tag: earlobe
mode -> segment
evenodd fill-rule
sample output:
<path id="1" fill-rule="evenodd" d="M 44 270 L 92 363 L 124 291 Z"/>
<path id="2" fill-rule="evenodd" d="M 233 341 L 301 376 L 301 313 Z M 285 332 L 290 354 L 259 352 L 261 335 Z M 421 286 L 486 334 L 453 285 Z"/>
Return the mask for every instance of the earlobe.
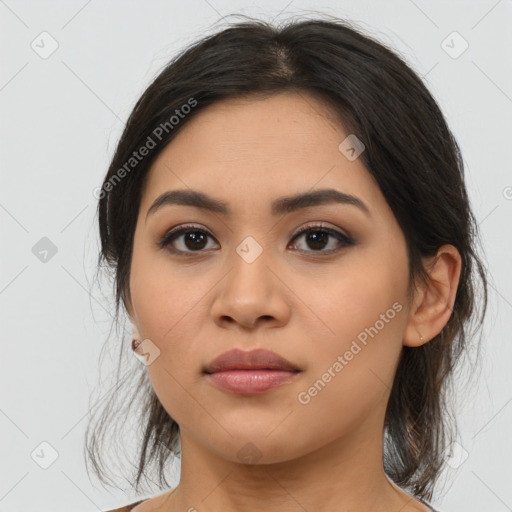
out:
<path id="1" fill-rule="evenodd" d="M 418 286 L 411 309 L 409 320 L 403 335 L 403 344 L 412 347 L 420 346 L 432 339 L 444 328 L 452 313 L 461 271 L 461 259 L 460 254 L 454 246 L 447 244 L 440 247 L 435 257 L 429 259 L 425 264 L 428 275 L 427 281 Z"/>

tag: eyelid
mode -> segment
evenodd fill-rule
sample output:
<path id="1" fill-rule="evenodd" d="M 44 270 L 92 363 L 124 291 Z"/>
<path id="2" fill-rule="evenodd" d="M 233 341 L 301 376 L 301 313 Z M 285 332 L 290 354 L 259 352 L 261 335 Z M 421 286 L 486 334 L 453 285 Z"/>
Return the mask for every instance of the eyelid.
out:
<path id="1" fill-rule="evenodd" d="M 209 236 L 215 240 L 215 237 L 208 229 L 198 224 L 187 223 L 185 224 L 180 224 L 169 229 L 163 235 L 158 243 L 159 246 L 163 248 L 170 242 L 172 236 L 177 235 L 181 235 L 189 231 L 198 231 L 205 232 Z"/>
<path id="2" fill-rule="evenodd" d="M 324 230 L 330 232 L 334 232 L 338 233 L 348 239 L 353 240 L 353 237 L 344 230 L 335 226 L 334 227 L 331 225 L 322 221 L 310 221 L 312 222 L 303 226 L 294 232 L 292 236 L 292 240 L 303 233 L 305 231 L 312 229 Z"/>

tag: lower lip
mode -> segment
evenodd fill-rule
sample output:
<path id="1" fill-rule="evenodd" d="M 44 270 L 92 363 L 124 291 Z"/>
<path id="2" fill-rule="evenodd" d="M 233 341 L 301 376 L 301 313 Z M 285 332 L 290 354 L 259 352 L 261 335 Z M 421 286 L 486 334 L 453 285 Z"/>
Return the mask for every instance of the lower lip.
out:
<path id="1" fill-rule="evenodd" d="M 300 372 L 262 369 L 263 370 L 231 370 L 218 372 L 207 375 L 213 384 L 224 390 L 239 394 L 259 394 L 267 391 L 287 382 Z"/>

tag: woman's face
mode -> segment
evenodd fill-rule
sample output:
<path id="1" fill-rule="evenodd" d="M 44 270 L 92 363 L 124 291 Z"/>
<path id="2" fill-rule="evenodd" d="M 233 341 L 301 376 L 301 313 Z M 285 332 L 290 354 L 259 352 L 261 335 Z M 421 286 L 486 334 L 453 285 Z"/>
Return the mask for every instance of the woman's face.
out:
<path id="1" fill-rule="evenodd" d="M 379 187 L 363 165 L 351 138 L 339 147 L 348 136 L 328 115 L 324 104 L 309 95 L 285 93 L 262 99 L 232 99 L 215 103 L 191 120 L 157 158 L 148 175 L 135 233 L 130 280 L 132 321 L 151 354 L 147 370 L 154 389 L 165 410 L 180 426 L 182 440 L 239 463 L 247 455 L 259 464 L 288 461 L 335 443 L 355 450 L 382 442 L 382 423 L 408 320 L 408 264 L 405 239 Z M 239 394 L 217 388 L 203 370 L 217 355 L 234 348 L 245 350 L 263 348 L 276 352 L 302 370 L 284 383 L 260 394 Z M 162 193 L 177 191 L 197 192 L 224 204 L 229 214 L 188 205 L 167 202 L 147 213 Z M 282 198 L 312 193 L 329 189 L 358 198 L 349 202 L 282 203 Z M 191 232 L 175 236 L 164 248 L 159 245 L 171 228 L 186 227 Z M 273 204 L 298 206 L 294 208 L 273 208 Z M 312 229 L 296 237 L 297 232 L 306 226 Z"/>

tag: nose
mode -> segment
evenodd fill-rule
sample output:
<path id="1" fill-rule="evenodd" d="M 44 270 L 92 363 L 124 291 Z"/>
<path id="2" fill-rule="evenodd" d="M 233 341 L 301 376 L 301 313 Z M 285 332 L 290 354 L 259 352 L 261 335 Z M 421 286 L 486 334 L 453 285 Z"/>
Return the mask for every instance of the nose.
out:
<path id="1" fill-rule="evenodd" d="M 281 327 L 289 321 L 291 310 L 287 295 L 291 293 L 280 277 L 279 272 L 271 268 L 273 264 L 264 257 L 265 251 L 254 261 L 249 263 L 236 253 L 232 259 L 232 268 L 216 289 L 218 293 L 212 305 L 211 313 L 216 324 L 221 327 L 226 328 L 238 326 L 246 330 L 252 330 L 261 324 L 268 328 Z"/>

